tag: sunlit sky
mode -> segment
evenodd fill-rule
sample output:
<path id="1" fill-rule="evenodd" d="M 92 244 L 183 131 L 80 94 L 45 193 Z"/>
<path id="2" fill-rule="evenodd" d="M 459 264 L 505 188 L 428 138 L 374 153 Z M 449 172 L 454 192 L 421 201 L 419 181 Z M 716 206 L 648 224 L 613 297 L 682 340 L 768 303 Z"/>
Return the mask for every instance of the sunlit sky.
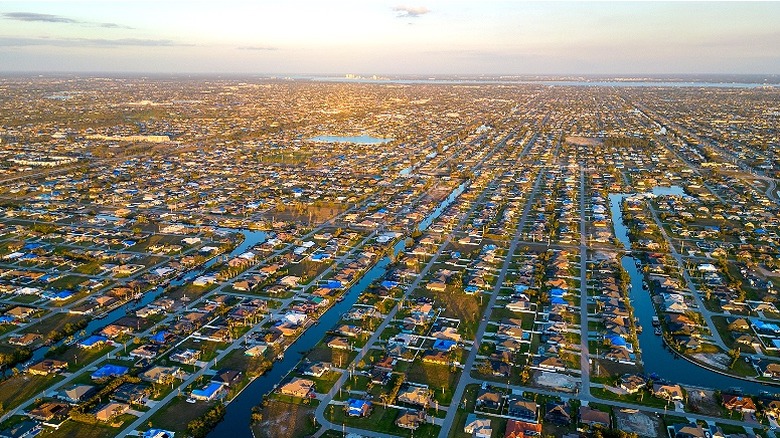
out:
<path id="1" fill-rule="evenodd" d="M 308 74 L 580 74 L 725 73 L 780 73 L 780 2 L 646 2 L 536 2 L 480 0 L 348 1 L 313 0 L 103 1 L 0 2 L 0 71 L 62 72 L 67 71 L 110 72 Z"/>

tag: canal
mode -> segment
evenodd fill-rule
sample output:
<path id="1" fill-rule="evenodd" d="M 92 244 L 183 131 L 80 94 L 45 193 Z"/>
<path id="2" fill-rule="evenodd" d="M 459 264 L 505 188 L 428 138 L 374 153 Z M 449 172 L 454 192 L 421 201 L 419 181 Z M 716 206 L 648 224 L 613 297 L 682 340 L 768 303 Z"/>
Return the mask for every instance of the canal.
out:
<path id="1" fill-rule="evenodd" d="M 747 393 L 758 394 L 762 391 L 777 393 L 779 388 L 768 385 L 728 376 L 706 369 L 680 357 L 666 347 L 661 337 L 654 334 L 652 324 L 652 318 L 657 315 L 649 291 L 643 289 L 643 276 L 637 267 L 635 258 L 629 255 L 622 257 L 621 264 L 630 276 L 631 280 L 630 298 L 634 309 L 634 315 L 644 330 L 638 336 L 645 373 L 658 375 L 660 378 L 685 385 L 690 385 L 717 389 L 740 388 Z M 623 222 L 621 206 L 623 199 L 631 195 L 623 194 L 610 194 L 609 198 L 615 234 L 627 250 L 631 249 L 627 228 Z M 682 194 L 682 190 L 678 187 L 654 189 L 653 193 L 658 195 L 673 194 Z"/>
<path id="2" fill-rule="evenodd" d="M 343 295 L 343 300 L 338 302 L 324 313 L 318 320 L 318 325 L 311 327 L 286 349 L 281 360 L 274 362 L 273 367 L 263 375 L 254 380 L 235 398 L 227 406 L 225 418 L 209 433 L 208 438 L 218 438 L 228 436 L 232 438 L 253 438 L 250 426 L 252 408 L 258 405 L 263 396 L 273 390 L 299 362 L 306 353 L 324 338 L 326 331 L 333 327 L 354 304 L 370 284 L 384 275 L 391 261 L 390 257 L 384 257 Z M 452 204 L 467 187 L 467 183 L 463 183 L 452 191 L 448 197 L 427 217 L 419 224 L 418 229 L 423 231 Z M 406 241 L 402 238 L 394 246 L 394 256 L 404 250 Z"/>
<path id="3" fill-rule="evenodd" d="M 164 291 L 164 287 L 158 287 L 144 293 L 138 301 L 132 301 L 113 310 L 107 313 L 104 317 L 92 319 L 84 329 L 85 333 L 90 334 L 98 332 L 107 326 L 119 320 L 127 315 L 127 311 L 132 308 L 140 308 L 150 303 L 162 295 Z M 256 245 L 262 244 L 266 240 L 267 236 L 266 232 L 245 230 L 238 230 L 222 228 L 216 230 L 227 233 L 234 233 L 239 232 L 244 236 L 244 240 L 234 249 L 228 254 L 228 258 L 232 258 L 245 252 L 250 248 Z M 179 286 L 201 274 L 225 255 L 215 256 L 199 267 L 170 282 L 170 286 Z M 62 344 L 66 340 L 63 340 L 51 346 L 43 346 L 33 351 L 33 354 L 29 364 L 43 359 L 48 350 Z"/>

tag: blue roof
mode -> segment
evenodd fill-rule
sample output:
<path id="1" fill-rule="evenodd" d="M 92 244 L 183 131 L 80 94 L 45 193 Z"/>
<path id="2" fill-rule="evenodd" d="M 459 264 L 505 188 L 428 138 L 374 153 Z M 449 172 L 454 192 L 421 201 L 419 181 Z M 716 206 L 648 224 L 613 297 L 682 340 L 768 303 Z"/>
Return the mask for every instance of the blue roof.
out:
<path id="1" fill-rule="evenodd" d="M 455 347 L 456 343 L 455 341 L 443 339 L 438 339 L 434 342 L 433 347 L 434 349 L 442 351 L 448 351 Z"/>
<path id="2" fill-rule="evenodd" d="M 398 284 L 397 282 L 386 280 L 385 280 L 380 283 L 380 284 L 382 287 L 387 288 L 389 289 L 397 286 Z"/>
<path id="3" fill-rule="evenodd" d="M 328 280 L 327 284 L 324 287 L 326 288 L 333 289 L 342 287 L 342 282 L 337 280 Z"/>
<path id="4" fill-rule="evenodd" d="M 563 289 L 558 288 L 554 288 L 549 291 L 550 296 L 559 297 L 563 296 L 565 292 Z"/>
<path id="5" fill-rule="evenodd" d="M 568 303 L 562 298 L 557 296 L 553 296 L 550 303 L 558 305 L 564 305 Z"/>
<path id="6" fill-rule="evenodd" d="M 25 250 L 29 250 L 36 249 L 42 246 L 40 243 L 32 242 L 30 243 L 26 243 L 23 248 Z"/>
<path id="7" fill-rule="evenodd" d="M 370 407 L 372 402 L 358 399 L 349 399 L 347 402 L 348 410 L 349 415 L 362 415 L 364 407 Z"/>
<path id="8" fill-rule="evenodd" d="M 79 345 L 87 347 L 90 347 L 99 343 L 107 341 L 107 338 L 97 335 L 92 335 L 87 338 L 79 342 Z"/>
<path id="9" fill-rule="evenodd" d="M 94 379 L 98 379 L 115 376 L 118 376 L 126 374 L 129 368 L 123 366 L 107 364 L 92 373 L 91 378 Z"/>
<path id="10" fill-rule="evenodd" d="M 0 324 L 5 324 L 14 322 L 14 318 L 10 316 L 6 315 L 2 315 L 4 316 L 0 316 Z"/>
<path id="11" fill-rule="evenodd" d="M 521 293 L 529 289 L 529 287 L 525 285 L 516 285 L 515 284 L 514 289 L 516 293 Z"/>
<path id="12" fill-rule="evenodd" d="M 55 298 L 64 299 L 73 296 L 73 292 L 69 290 L 61 290 L 63 291 L 57 292 L 54 296 Z"/>
<path id="13" fill-rule="evenodd" d="M 609 335 L 611 336 L 607 336 L 607 338 L 613 346 L 626 346 L 627 344 L 626 340 L 621 337 L 622 336 L 616 335 Z"/>
<path id="14" fill-rule="evenodd" d="M 216 383 L 212 382 L 207 386 L 203 389 L 197 389 L 192 391 L 193 396 L 203 397 L 211 399 L 217 391 L 221 389 L 222 385 L 220 383 Z"/>
<path id="15" fill-rule="evenodd" d="M 165 331 L 161 331 L 151 336 L 150 339 L 153 342 L 160 343 L 164 343 L 165 341 L 165 337 L 169 333 Z"/>

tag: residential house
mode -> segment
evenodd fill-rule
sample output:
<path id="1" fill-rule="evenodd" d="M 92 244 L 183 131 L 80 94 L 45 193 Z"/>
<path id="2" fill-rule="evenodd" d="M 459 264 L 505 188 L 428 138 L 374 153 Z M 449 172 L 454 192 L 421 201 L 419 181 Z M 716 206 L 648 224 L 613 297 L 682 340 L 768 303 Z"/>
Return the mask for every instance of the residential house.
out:
<path id="1" fill-rule="evenodd" d="M 611 424 L 611 421 L 609 413 L 594 409 L 587 406 L 580 406 L 579 411 L 579 419 L 580 423 L 590 426 L 598 425 L 607 428 L 609 428 Z"/>
<path id="2" fill-rule="evenodd" d="M 470 413 L 467 417 L 464 428 L 464 432 L 475 438 L 490 438 L 492 434 L 491 420 L 486 418 L 480 418 L 475 415 L 477 414 Z"/>
<path id="3" fill-rule="evenodd" d="M 535 423 L 538 422 L 538 414 L 537 416 L 538 406 L 535 401 L 526 399 L 518 396 L 512 396 L 507 399 L 508 413 L 509 416 L 527 422 Z"/>
<path id="4" fill-rule="evenodd" d="M 426 412 L 423 410 L 418 411 L 416 410 L 407 410 L 402 412 L 396 420 L 395 424 L 399 427 L 412 430 L 416 430 L 421 425 L 426 422 Z"/>
<path id="5" fill-rule="evenodd" d="M 315 382 L 311 380 L 298 378 L 294 378 L 294 379 L 281 387 L 279 391 L 281 394 L 301 398 L 311 398 L 314 394 Z"/>
<path id="6" fill-rule="evenodd" d="M 398 401 L 420 406 L 427 408 L 431 401 L 431 392 L 429 389 L 415 386 L 411 386 L 399 395 L 397 399 Z"/>

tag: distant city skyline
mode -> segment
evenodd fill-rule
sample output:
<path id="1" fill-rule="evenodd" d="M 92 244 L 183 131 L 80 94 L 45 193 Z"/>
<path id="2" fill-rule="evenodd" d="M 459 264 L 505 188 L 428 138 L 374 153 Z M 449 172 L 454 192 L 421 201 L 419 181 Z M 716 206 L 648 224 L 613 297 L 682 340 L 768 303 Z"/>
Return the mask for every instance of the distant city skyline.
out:
<path id="1" fill-rule="evenodd" d="M 0 71 L 67 72 L 314 74 L 642 74 L 780 74 L 780 2 L 552 2 L 486 1 L 291 1 L 164 1 L 0 2 Z"/>

